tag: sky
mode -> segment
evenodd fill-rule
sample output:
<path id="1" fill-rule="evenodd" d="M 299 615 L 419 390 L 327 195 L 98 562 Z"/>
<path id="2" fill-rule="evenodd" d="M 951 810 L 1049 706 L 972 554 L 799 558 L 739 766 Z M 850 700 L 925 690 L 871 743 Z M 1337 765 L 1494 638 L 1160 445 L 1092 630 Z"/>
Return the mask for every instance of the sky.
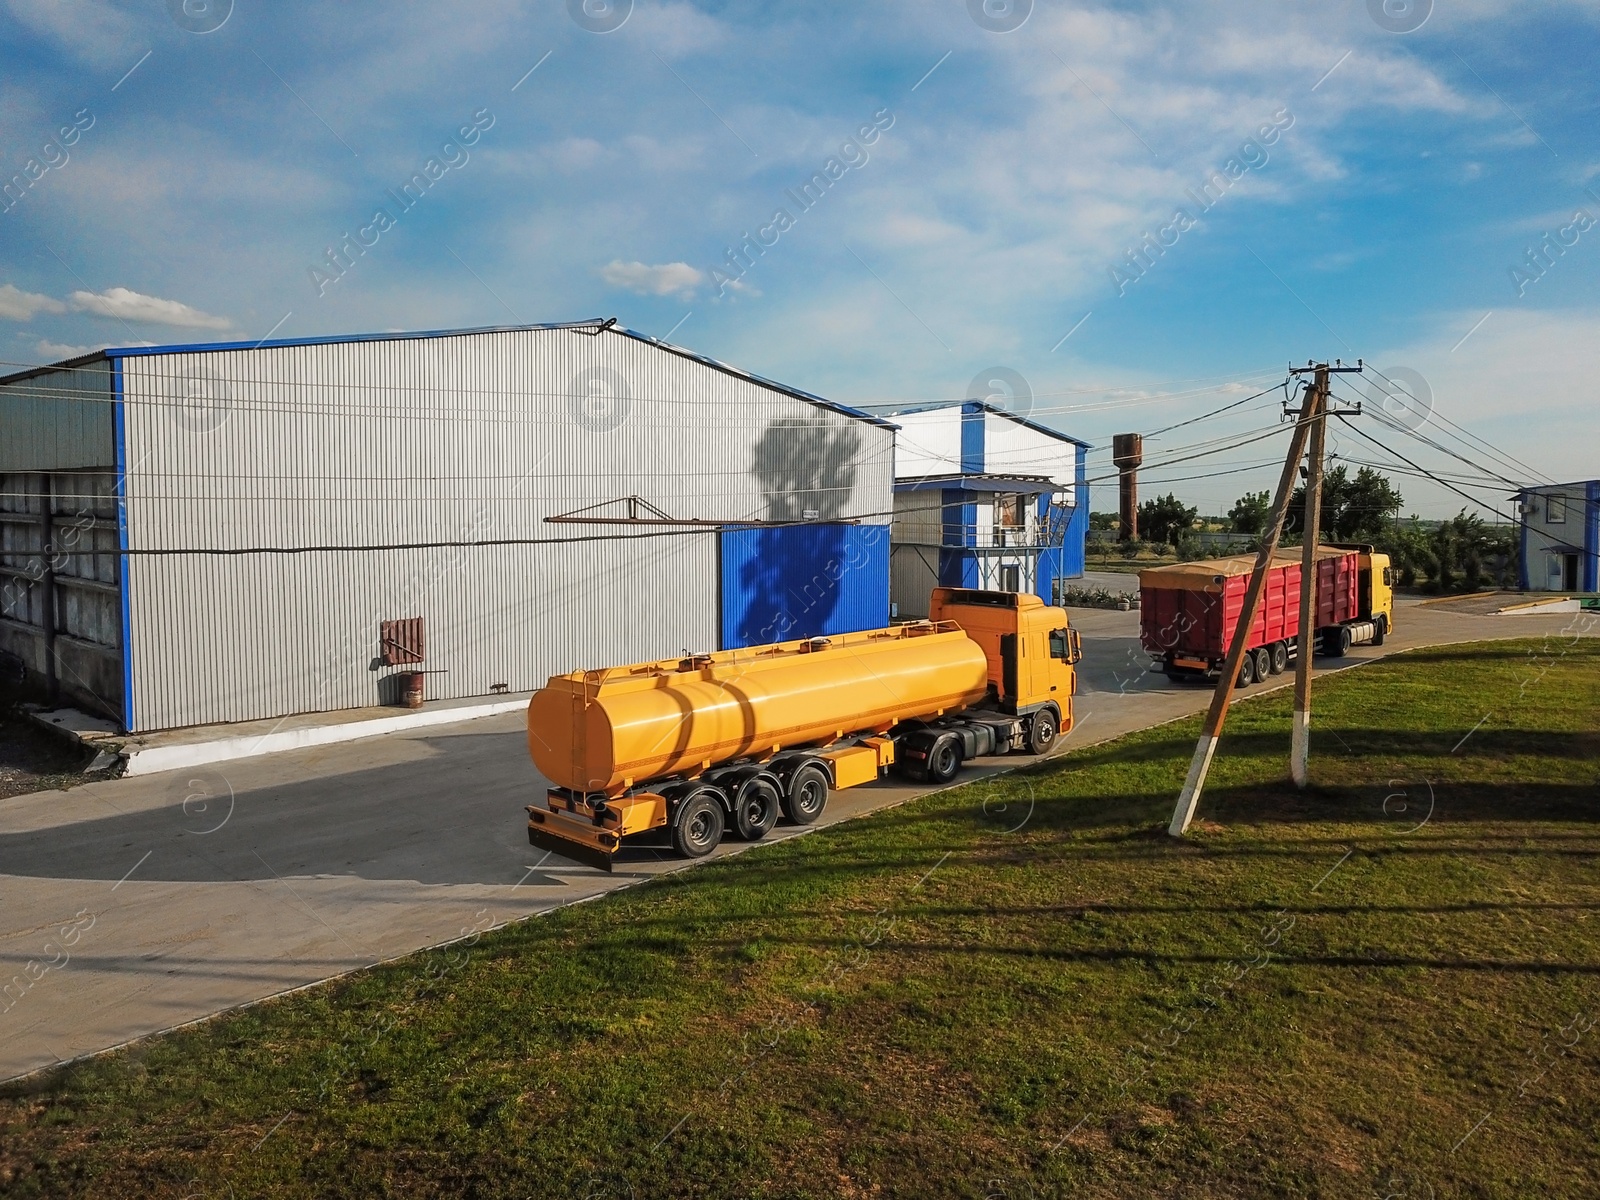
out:
<path id="1" fill-rule="evenodd" d="M 871 4 L 483 0 L 472 5 L 258 4 L 247 0 L 1 0 L 0 353 L 8 370 L 108 346 L 504 325 L 603 317 L 842 403 L 881 409 L 982 395 L 1094 444 L 1090 477 L 1107 476 L 1113 433 L 1148 434 L 1143 486 L 1216 513 L 1275 480 L 1287 433 L 1233 446 L 1280 423 L 1287 365 L 1337 359 L 1377 369 L 1339 377 L 1334 398 L 1366 410 L 1329 431 L 1334 461 L 1389 464 L 1410 512 L 1448 517 L 1474 497 L 1507 514 L 1510 484 L 1600 477 L 1600 120 L 1600 0 L 1225 0 L 1097 5 L 1051 0 L 884 0 Z M 1110 483 L 1095 486 L 1094 508 L 1115 506 Z"/>

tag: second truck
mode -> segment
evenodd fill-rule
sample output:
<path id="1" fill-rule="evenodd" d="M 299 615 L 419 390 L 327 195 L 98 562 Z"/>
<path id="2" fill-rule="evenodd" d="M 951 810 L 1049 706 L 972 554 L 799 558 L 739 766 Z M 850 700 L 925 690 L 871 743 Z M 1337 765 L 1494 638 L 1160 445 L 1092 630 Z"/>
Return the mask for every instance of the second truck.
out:
<path id="1" fill-rule="evenodd" d="M 1255 562 L 1255 555 L 1236 556 L 1153 568 L 1139 572 L 1141 644 L 1161 671 L 1174 679 L 1215 677 L 1224 663 L 1243 608 L 1245 593 Z M 1389 558 L 1369 545 L 1322 545 L 1315 550 L 1314 611 L 1311 618 L 1315 650 L 1327 656 L 1342 656 L 1353 644 L 1381 645 L 1394 626 L 1393 570 Z M 1300 628 L 1301 550 L 1280 550 L 1269 567 L 1263 594 L 1248 635 L 1238 680 L 1241 687 L 1282 672 L 1296 656 Z"/>
<path id="2" fill-rule="evenodd" d="M 677 853 L 694 859 L 711 853 L 729 829 L 744 840 L 760 839 L 783 815 L 796 824 L 811 824 L 821 816 L 831 791 L 876 781 L 889 767 L 931 783 L 949 782 L 966 759 L 1013 752 L 1045 754 L 1072 725 L 1080 642 L 1064 611 L 1025 593 L 939 588 L 933 592 L 929 619 L 886 628 L 555 676 L 528 703 L 528 743 L 534 763 L 551 783 L 543 804 L 529 806 L 528 840 L 535 846 L 608 871 L 627 836 L 667 828 Z"/>

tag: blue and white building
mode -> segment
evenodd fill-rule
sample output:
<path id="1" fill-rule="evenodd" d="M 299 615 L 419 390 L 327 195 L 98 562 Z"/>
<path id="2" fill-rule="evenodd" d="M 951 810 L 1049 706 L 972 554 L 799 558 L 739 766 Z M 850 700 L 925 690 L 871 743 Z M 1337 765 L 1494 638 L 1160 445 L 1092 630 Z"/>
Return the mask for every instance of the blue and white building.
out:
<path id="1" fill-rule="evenodd" d="M 926 616 L 933 586 L 954 586 L 1033 592 L 1049 603 L 1058 603 L 1065 583 L 1084 574 L 1088 513 L 1085 442 L 984 401 L 970 400 L 898 412 L 891 416 L 900 429 L 896 444 L 894 521 L 891 527 L 891 599 L 900 617 Z"/>
<path id="2" fill-rule="evenodd" d="M 1520 510 L 1519 587 L 1530 591 L 1600 592 L 1600 479 L 1579 482 L 1526 488 L 1516 494 Z"/>

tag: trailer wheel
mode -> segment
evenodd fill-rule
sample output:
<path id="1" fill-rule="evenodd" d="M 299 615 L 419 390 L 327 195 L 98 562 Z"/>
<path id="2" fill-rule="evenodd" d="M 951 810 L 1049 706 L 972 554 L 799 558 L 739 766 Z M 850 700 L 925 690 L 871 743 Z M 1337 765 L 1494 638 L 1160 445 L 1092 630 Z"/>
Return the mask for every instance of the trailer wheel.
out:
<path id="1" fill-rule="evenodd" d="M 1028 734 L 1028 749 L 1031 754 L 1040 755 L 1047 753 L 1056 742 L 1059 728 L 1055 712 L 1051 709 L 1046 708 L 1034 713 L 1029 723 Z"/>
<path id="2" fill-rule="evenodd" d="M 1254 653 L 1246 652 L 1242 659 L 1237 679 L 1237 686 L 1241 688 L 1250 687 L 1256 680 L 1255 672 L 1256 664 Z"/>
<path id="3" fill-rule="evenodd" d="M 708 785 L 693 792 L 678 804 L 672 828 L 673 846 L 681 856 L 692 858 L 702 858 L 711 853 L 721 841 L 725 826 L 724 810 L 720 792 Z"/>
<path id="4" fill-rule="evenodd" d="M 784 814 L 793 824 L 806 825 L 813 823 L 822 815 L 828 798 L 830 781 L 826 770 L 819 763 L 811 762 L 800 766 L 790 777 L 787 792 L 781 801 Z"/>
<path id="5" fill-rule="evenodd" d="M 734 830 L 741 839 L 747 841 L 759 841 L 776 823 L 781 805 L 781 792 L 775 780 L 762 772 L 750 776 L 739 784 L 733 795 L 732 813 Z"/>
<path id="6" fill-rule="evenodd" d="M 1268 648 L 1263 647 L 1258 649 L 1254 652 L 1255 662 L 1255 673 L 1258 681 L 1265 681 L 1271 673 L 1271 654 Z"/>
<path id="7" fill-rule="evenodd" d="M 1288 651 L 1286 642 L 1280 641 L 1274 643 L 1271 650 L 1270 672 L 1275 675 L 1281 674 L 1286 670 L 1288 663 Z"/>
<path id="8" fill-rule="evenodd" d="M 961 756 L 959 740 L 954 734 L 946 734 L 935 741 L 929 750 L 924 770 L 926 777 L 929 781 L 942 784 L 951 781 L 959 771 Z"/>

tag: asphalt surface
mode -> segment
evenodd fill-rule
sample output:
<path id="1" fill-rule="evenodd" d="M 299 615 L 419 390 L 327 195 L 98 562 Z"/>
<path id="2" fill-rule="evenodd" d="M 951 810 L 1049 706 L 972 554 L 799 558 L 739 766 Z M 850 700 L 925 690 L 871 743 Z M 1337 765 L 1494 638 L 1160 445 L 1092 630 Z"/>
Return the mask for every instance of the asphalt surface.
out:
<path id="1" fill-rule="evenodd" d="M 524 806 L 541 798 L 545 784 L 528 758 L 520 713 L 224 764 L 219 768 L 126 778 L 0 800 L 0 981 L 0 1079 L 15 1077 L 275 994 L 685 867 L 667 849 L 664 835 L 625 850 L 611 876 L 535 850 L 527 844 Z M 1211 690 L 1154 675 L 1137 641 L 1138 612 L 1072 610 L 1084 643 L 1075 726 L 1058 753 L 1204 710 Z M 1385 648 L 1358 647 L 1335 668 L 1319 659 L 1320 674 L 1420 645 L 1554 633 L 1574 625 L 1573 615 L 1510 618 L 1473 615 L 1405 603 Z M 931 789 L 892 781 L 836 793 L 819 827 L 905 801 Z M 1002 757 L 970 763 L 960 781 L 978 780 L 1019 763 Z M 768 840 L 800 834 L 781 824 Z M 1584 628 L 1600 634 L 1599 617 Z"/>

